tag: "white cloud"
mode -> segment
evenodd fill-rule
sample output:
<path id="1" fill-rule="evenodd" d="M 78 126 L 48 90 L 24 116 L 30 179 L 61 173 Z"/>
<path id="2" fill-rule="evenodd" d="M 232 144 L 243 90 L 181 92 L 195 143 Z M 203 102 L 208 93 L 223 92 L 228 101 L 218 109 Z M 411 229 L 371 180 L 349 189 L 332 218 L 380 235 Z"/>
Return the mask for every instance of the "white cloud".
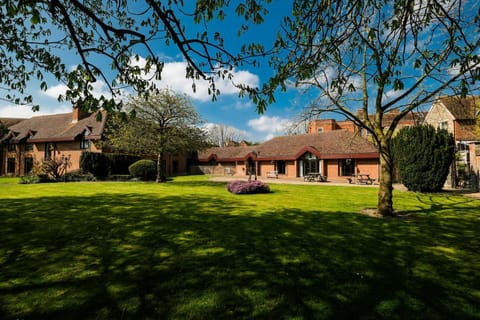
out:
<path id="1" fill-rule="evenodd" d="M 263 115 L 258 118 L 249 120 L 248 125 L 251 129 L 261 134 L 262 134 L 263 140 L 268 140 L 275 136 L 284 135 L 287 128 L 291 125 L 291 121 L 287 119 L 276 116 L 271 117 Z"/>
<path id="2" fill-rule="evenodd" d="M 197 79 L 193 83 L 192 79 L 188 79 L 185 77 L 187 64 L 186 62 L 166 62 L 163 68 L 161 76 L 161 80 L 154 80 L 157 87 L 170 89 L 178 93 L 186 94 L 193 99 L 203 101 L 207 101 L 211 100 L 211 95 L 208 94 L 209 83 L 201 79 Z M 231 80 L 227 79 L 215 78 L 215 87 L 219 90 L 221 95 L 228 95 L 237 94 L 238 90 L 234 85 L 234 83 L 240 84 L 240 83 L 249 85 L 255 88 L 259 83 L 259 77 L 256 75 L 248 71 L 240 70 L 232 70 L 233 77 Z M 147 62 L 144 58 L 140 57 L 138 61 L 132 57 L 131 61 L 131 65 L 143 68 Z M 154 79 L 154 70 L 150 70 L 150 72 L 144 74 L 143 79 Z M 192 86 L 195 82 L 195 91 L 194 93 Z"/>
<path id="3" fill-rule="evenodd" d="M 396 98 L 405 92 L 403 91 L 405 90 L 396 90 L 392 89 L 392 90 L 387 91 L 384 93 L 382 98 L 383 102 L 387 102 L 392 100 Z"/>
<path id="4" fill-rule="evenodd" d="M 57 99 L 59 95 L 64 95 L 68 88 L 67 86 L 63 84 L 61 84 L 54 86 L 50 87 L 45 91 L 41 91 L 41 93 L 51 98 Z"/>
<path id="5" fill-rule="evenodd" d="M 234 107 L 236 110 L 240 110 L 249 109 L 253 107 L 253 103 L 249 100 L 243 99 L 239 100 L 237 100 L 234 106 Z"/>
<path id="6" fill-rule="evenodd" d="M 107 97 L 111 97 L 111 93 L 107 85 L 104 81 L 97 80 L 96 82 L 92 83 L 93 90 L 92 91 L 94 97 L 99 98 L 103 95 L 103 96 Z M 69 88 L 65 85 L 63 84 L 60 84 L 50 87 L 45 91 L 40 91 L 41 94 L 51 98 L 57 99 L 59 95 L 65 95 L 65 94 L 68 89 Z"/>
<path id="7" fill-rule="evenodd" d="M 52 110 L 48 110 L 47 108 L 43 108 L 41 107 L 39 111 L 34 112 L 30 106 L 20 105 L 13 105 L 4 105 L 0 106 L 0 117 L 9 118 L 30 118 L 36 116 L 64 113 L 71 112 L 72 108 L 71 106 L 66 106 L 62 105 Z"/>

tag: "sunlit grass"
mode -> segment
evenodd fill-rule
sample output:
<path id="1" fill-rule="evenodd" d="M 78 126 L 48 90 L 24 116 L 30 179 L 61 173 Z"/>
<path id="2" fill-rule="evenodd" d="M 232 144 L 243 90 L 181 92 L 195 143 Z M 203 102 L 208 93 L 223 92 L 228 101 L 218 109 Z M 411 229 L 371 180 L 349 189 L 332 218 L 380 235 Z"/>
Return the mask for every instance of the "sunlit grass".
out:
<path id="1" fill-rule="evenodd" d="M 377 219 L 360 214 L 361 209 L 375 207 L 377 189 L 370 188 L 306 185 L 271 185 L 272 194 L 234 195 L 226 191 L 224 184 L 206 181 L 206 177 L 179 177 L 165 184 L 96 182 L 24 185 L 0 182 L 0 318 L 94 319 L 217 319 L 288 318 L 295 319 L 330 318 L 423 319 L 480 318 L 479 302 L 480 296 L 480 201 L 449 194 L 427 195 L 403 192 L 395 192 L 395 209 L 405 217 L 396 219 Z"/>
<path id="2" fill-rule="evenodd" d="M 18 184 L 20 182 L 20 178 L 18 177 L 0 177 L 0 185 L 9 184 Z"/>

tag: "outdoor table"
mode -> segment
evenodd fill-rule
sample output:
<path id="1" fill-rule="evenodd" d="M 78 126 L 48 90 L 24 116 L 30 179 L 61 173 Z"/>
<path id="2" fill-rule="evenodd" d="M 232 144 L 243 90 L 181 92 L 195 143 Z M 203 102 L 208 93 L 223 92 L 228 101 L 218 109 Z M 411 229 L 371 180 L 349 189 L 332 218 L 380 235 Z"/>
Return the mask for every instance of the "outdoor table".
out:
<path id="1" fill-rule="evenodd" d="M 319 182 L 323 182 L 327 181 L 325 176 L 324 176 L 320 173 L 311 172 L 304 176 L 304 181 L 308 181 L 311 182 L 315 181 Z"/>
<path id="2" fill-rule="evenodd" d="M 357 175 L 356 176 L 356 183 L 361 184 L 373 184 L 374 180 L 374 179 L 371 178 L 369 174 L 359 174 Z"/>

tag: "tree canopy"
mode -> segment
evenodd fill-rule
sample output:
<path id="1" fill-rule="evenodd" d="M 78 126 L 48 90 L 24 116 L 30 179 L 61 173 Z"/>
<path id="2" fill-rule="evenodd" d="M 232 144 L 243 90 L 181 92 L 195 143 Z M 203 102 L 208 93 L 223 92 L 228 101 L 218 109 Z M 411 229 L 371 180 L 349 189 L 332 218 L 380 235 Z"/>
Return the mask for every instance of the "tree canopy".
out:
<path id="1" fill-rule="evenodd" d="M 129 118 L 125 120 L 125 113 L 118 113 L 110 116 L 106 130 L 107 143 L 116 149 L 132 155 L 157 158 L 157 182 L 165 181 L 166 176 L 162 162 L 167 154 L 186 154 L 199 149 L 206 145 L 206 138 L 205 133 L 200 127 L 201 121 L 197 112 L 186 97 L 164 89 L 157 94 L 151 96 L 147 99 L 140 97 L 132 97 L 127 103 L 125 108 L 130 114 Z"/>
<path id="2" fill-rule="evenodd" d="M 67 84 L 69 89 L 60 99 L 71 101 L 84 108 L 91 109 L 102 107 L 108 111 L 123 103 L 117 98 L 125 88 L 133 88 L 137 94 L 147 95 L 156 91 L 151 79 L 160 78 L 165 60 L 158 54 L 158 48 L 174 46 L 187 63 L 185 77 L 192 79 L 194 89 L 196 80 L 203 79 L 210 83 L 209 92 L 214 99 L 219 92 L 215 85 L 215 77 L 230 77 L 232 69 L 244 62 L 255 63 L 255 57 L 264 53 L 262 45 L 245 45 L 241 53 L 232 53 L 225 49 L 223 35 L 217 32 L 210 34 L 206 25 L 213 20 L 223 20 L 231 1 L 217 0 L 213 1 L 199 0 L 195 2 L 180 0 L 159 1 L 149 0 L 128 1 L 124 0 L 51 0 L 21 1 L 1 0 L 0 12 L 0 90 L 7 92 L 0 98 L 20 104 L 32 104 L 34 109 L 38 109 L 27 87 L 32 79 L 40 80 L 40 89 L 47 90 L 47 75 Z M 267 11 L 265 7 L 271 0 L 246 0 L 236 2 L 235 7 L 230 9 L 245 22 L 238 25 L 238 33 L 244 33 L 253 24 L 261 24 Z M 113 96 L 95 97 L 92 93 L 94 83 L 103 79 Z M 72 71 L 66 64 L 64 57 L 65 52 L 71 52 L 76 59 L 76 67 Z M 185 21 L 196 23 L 196 30 L 186 30 Z M 146 61 L 144 65 L 138 63 L 141 55 Z"/>
<path id="3" fill-rule="evenodd" d="M 3 138 L 4 135 L 8 133 L 8 129 L 7 126 L 4 125 L 2 121 L 0 121 L 0 139 Z"/>
<path id="4" fill-rule="evenodd" d="M 266 104 L 273 99 L 278 90 L 286 90 L 294 84 L 301 90 L 311 90 L 315 96 L 306 110 L 305 117 L 318 117 L 325 112 L 339 113 L 369 132 L 377 146 L 380 156 L 380 182 L 378 205 L 378 212 L 383 215 L 393 215 L 392 184 L 392 158 L 390 143 L 399 122 L 410 112 L 430 102 L 440 94 L 457 94 L 462 96 L 477 92 L 480 73 L 480 59 L 478 54 L 480 47 L 480 4 L 476 1 L 453 0 L 449 1 L 427 0 L 312 1 L 296 0 L 293 7 L 293 15 L 284 19 L 284 27 L 277 40 L 277 50 L 270 62 L 276 72 L 264 86 L 256 92 L 260 104 Z M 389 114 L 394 115 L 388 122 L 384 120 Z"/>

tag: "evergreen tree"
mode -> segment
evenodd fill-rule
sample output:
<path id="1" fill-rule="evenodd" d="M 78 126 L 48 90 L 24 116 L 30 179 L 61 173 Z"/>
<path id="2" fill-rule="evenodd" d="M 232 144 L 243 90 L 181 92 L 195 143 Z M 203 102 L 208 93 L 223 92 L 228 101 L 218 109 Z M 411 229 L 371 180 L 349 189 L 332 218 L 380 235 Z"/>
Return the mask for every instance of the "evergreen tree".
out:
<path id="1" fill-rule="evenodd" d="M 395 161 L 398 166 L 402 183 L 411 191 L 430 192 L 436 192 L 441 190 L 445 182 L 449 172 L 449 168 L 454 158 L 454 152 L 455 146 L 453 136 L 444 129 L 436 129 L 432 126 L 415 126 L 402 128 L 397 135 L 392 141 L 392 148 Z"/>

